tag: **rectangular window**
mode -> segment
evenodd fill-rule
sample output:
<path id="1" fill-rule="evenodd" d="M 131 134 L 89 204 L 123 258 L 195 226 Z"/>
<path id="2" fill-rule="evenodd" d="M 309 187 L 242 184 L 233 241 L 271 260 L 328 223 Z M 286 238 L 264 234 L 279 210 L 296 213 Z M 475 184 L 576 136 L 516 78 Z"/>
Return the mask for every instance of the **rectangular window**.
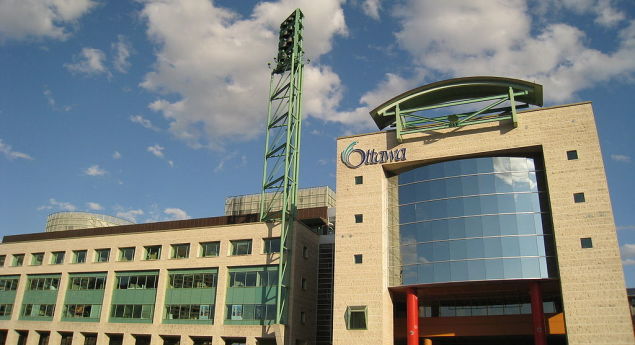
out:
<path id="1" fill-rule="evenodd" d="M 117 282 L 116 289 L 155 289 L 157 286 L 157 275 L 155 274 L 153 275 L 144 275 L 122 276 L 117 276 Z"/>
<path id="2" fill-rule="evenodd" d="M 264 253 L 270 254 L 273 253 L 279 253 L 280 251 L 280 238 L 278 237 L 276 238 L 268 238 L 264 239 Z"/>
<path id="3" fill-rule="evenodd" d="M 568 161 L 569 160 L 574 160 L 578 159 L 578 155 L 576 150 L 566 151 Z"/>
<path id="4" fill-rule="evenodd" d="M 85 277 L 69 277 L 69 290 L 99 290 L 104 289 L 106 277 L 104 276 L 97 276 L 89 277 L 83 276 Z"/>
<path id="5" fill-rule="evenodd" d="M 64 260 L 65 252 L 61 251 L 57 252 L 53 252 L 51 258 L 51 264 L 63 264 Z"/>
<path id="6" fill-rule="evenodd" d="M 116 318 L 139 319 L 151 319 L 152 317 L 153 305 L 145 305 L 137 304 L 133 305 L 113 304 L 111 308 L 111 317 Z"/>
<path id="7" fill-rule="evenodd" d="M 176 259 L 181 259 L 188 258 L 189 256 L 190 245 L 189 243 L 186 243 L 182 244 L 175 244 L 171 245 L 172 249 L 172 253 L 171 258 Z"/>
<path id="8" fill-rule="evenodd" d="M 93 304 L 65 304 L 63 312 L 63 318 L 86 318 L 99 319 L 101 310 L 101 305 L 97 304 L 91 305 Z"/>
<path id="9" fill-rule="evenodd" d="M 95 333 L 83 333 L 85 341 L 84 340 L 84 345 L 97 345 L 97 334 Z"/>
<path id="10" fill-rule="evenodd" d="M 36 266 L 42 265 L 43 263 L 44 253 L 42 252 L 38 253 L 33 253 L 32 256 L 31 265 Z"/>
<path id="11" fill-rule="evenodd" d="M 270 271 L 258 271 L 236 272 L 230 272 L 230 287 L 249 287 L 270 286 L 274 286 L 278 284 L 278 270 L 272 270 Z"/>
<path id="12" fill-rule="evenodd" d="M 4 279 L 0 279 L 0 291 L 13 291 L 17 290 L 18 282 L 18 278 L 6 278 Z"/>
<path id="13" fill-rule="evenodd" d="M 73 333 L 71 332 L 59 332 L 59 333 L 61 337 L 60 345 L 72 345 Z"/>
<path id="14" fill-rule="evenodd" d="M 0 304 L 0 316 L 10 316 L 12 311 L 13 304 Z"/>
<path id="15" fill-rule="evenodd" d="M 367 329 L 367 306 L 348 306 L 346 312 L 347 329 L 352 330 L 363 330 Z"/>
<path id="16" fill-rule="evenodd" d="M 186 304 L 185 305 L 181 304 L 182 305 L 166 305 L 165 310 L 165 319 L 179 319 L 202 320 L 213 320 L 213 315 L 214 305 Z"/>
<path id="17" fill-rule="evenodd" d="M 354 257 L 354 263 L 357 264 L 362 264 L 363 262 L 363 255 L 361 254 L 355 254 Z"/>
<path id="18" fill-rule="evenodd" d="M 108 248 L 104 248 L 106 249 L 96 249 L 95 254 L 96 252 L 95 258 L 95 262 L 107 262 L 109 261 L 110 253 L 110 249 Z"/>
<path id="19" fill-rule="evenodd" d="M 226 320 L 274 320 L 276 315 L 276 304 L 227 304 L 226 315 Z"/>
<path id="20" fill-rule="evenodd" d="M 363 223 L 363 214 L 355 214 L 355 223 Z"/>
<path id="21" fill-rule="evenodd" d="M 59 283 L 60 279 L 51 277 L 37 277 L 35 278 L 29 278 L 28 285 L 28 290 L 57 290 L 59 287 Z"/>
<path id="22" fill-rule="evenodd" d="M 85 250 L 76 250 L 74 251 L 73 252 L 73 263 L 85 263 L 86 261 L 87 251 Z"/>
<path id="23" fill-rule="evenodd" d="M 363 184 L 363 176 L 355 176 L 355 184 L 358 185 Z"/>
<path id="24" fill-rule="evenodd" d="M 585 201 L 585 194 L 583 193 L 575 193 L 573 194 L 574 198 L 574 202 L 577 203 L 584 203 Z"/>
<path id="25" fill-rule="evenodd" d="M 239 255 L 247 255 L 251 254 L 252 248 L 252 240 L 234 240 L 236 241 L 231 241 L 231 254 L 232 256 Z"/>
<path id="26" fill-rule="evenodd" d="M 23 316 L 28 317 L 52 317 L 54 313 L 55 305 L 53 304 L 23 304 Z"/>
<path id="27" fill-rule="evenodd" d="M 220 248 L 220 242 L 216 241 L 217 242 L 204 242 L 200 243 L 201 247 L 201 256 L 204 257 L 212 257 L 219 256 Z"/>
<path id="28" fill-rule="evenodd" d="M 581 248 L 585 249 L 589 248 L 593 248 L 592 238 L 588 237 L 590 238 L 582 238 L 580 239 L 581 243 Z"/>
<path id="29" fill-rule="evenodd" d="M 135 247 L 126 247 L 124 248 L 119 248 L 119 261 L 134 261 Z"/>
<path id="30" fill-rule="evenodd" d="M 22 266 L 24 262 L 24 254 L 13 254 L 13 257 L 12 266 L 17 267 Z"/>
<path id="31" fill-rule="evenodd" d="M 307 290 L 308 285 L 307 280 L 306 278 L 302 277 L 301 280 L 301 286 L 302 290 Z"/>
<path id="32" fill-rule="evenodd" d="M 0 255 L 0 267 L 3 267 L 5 263 L 6 257 L 6 255 Z"/>
<path id="33" fill-rule="evenodd" d="M 217 273 L 207 273 L 185 274 L 171 273 L 169 276 L 169 288 L 209 288 L 216 287 L 217 283 Z"/>
<path id="34" fill-rule="evenodd" d="M 302 253 L 302 254 L 305 259 L 309 258 L 309 251 L 307 246 L 303 246 Z"/>
<path id="35" fill-rule="evenodd" d="M 148 246 L 144 247 L 145 251 L 145 260 L 156 260 L 160 259 L 162 246 L 160 245 L 155 245 L 153 246 Z"/>

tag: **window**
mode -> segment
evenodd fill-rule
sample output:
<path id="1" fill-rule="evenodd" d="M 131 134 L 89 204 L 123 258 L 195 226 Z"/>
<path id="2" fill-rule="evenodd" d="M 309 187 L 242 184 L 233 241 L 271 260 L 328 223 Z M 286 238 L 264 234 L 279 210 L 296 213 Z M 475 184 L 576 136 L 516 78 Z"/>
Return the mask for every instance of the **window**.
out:
<path id="1" fill-rule="evenodd" d="M 95 262 L 107 262 L 109 261 L 110 253 L 110 249 L 108 248 L 104 249 L 97 249 L 96 251 Z"/>
<path id="2" fill-rule="evenodd" d="M 43 263 L 44 253 L 42 252 L 38 253 L 33 253 L 32 256 L 31 265 L 36 266 L 42 265 Z"/>
<path id="3" fill-rule="evenodd" d="M 12 266 L 16 267 L 21 266 L 23 265 L 24 261 L 24 254 L 14 254 L 13 257 Z"/>
<path id="4" fill-rule="evenodd" d="M 231 320 L 274 320 L 276 315 L 276 304 L 227 304 L 226 319 Z"/>
<path id="5" fill-rule="evenodd" d="M 201 256 L 204 257 L 212 257 L 219 256 L 220 248 L 220 242 L 216 241 L 217 242 L 204 242 L 200 243 L 201 247 Z"/>
<path id="6" fill-rule="evenodd" d="M 209 288 L 216 287 L 217 283 L 217 273 L 195 273 L 187 274 L 171 273 L 169 276 L 169 288 Z"/>
<path id="7" fill-rule="evenodd" d="M 117 282 L 116 289 L 155 289 L 157 286 L 157 275 L 132 275 L 130 276 L 117 276 Z"/>
<path id="8" fill-rule="evenodd" d="M 165 310 L 166 310 L 165 319 L 179 319 L 202 320 L 213 320 L 214 305 L 186 304 L 184 305 L 166 305 Z"/>
<path id="9" fill-rule="evenodd" d="M 18 278 L 3 278 L 5 279 L 0 279 L 0 291 L 13 291 L 17 290 L 18 282 Z"/>
<path id="10" fill-rule="evenodd" d="M 13 304 L 0 304 L 0 316 L 10 316 L 12 311 Z"/>
<path id="11" fill-rule="evenodd" d="M 191 337 L 192 341 L 193 341 L 193 345 L 212 345 L 212 337 Z"/>
<path id="12" fill-rule="evenodd" d="M 252 248 L 252 240 L 234 240 L 236 241 L 231 241 L 231 255 L 247 255 L 251 254 Z"/>
<path id="13" fill-rule="evenodd" d="M 278 284 L 278 270 L 272 270 L 270 271 L 257 271 L 235 272 L 230 272 L 230 278 L 229 287 L 245 287 L 268 286 L 273 286 Z"/>
<path id="14" fill-rule="evenodd" d="M 71 332 L 59 332 L 59 333 L 61 337 L 60 345 L 72 345 L 73 333 Z"/>
<path id="15" fill-rule="evenodd" d="M 273 253 L 279 253 L 280 251 L 280 246 L 281 242 L 279 237 L 277 238 L 270 238 L 264 239 L 264 253 L 270 254 Z"/>
<path id="16" fill-rule="evenodd" d="M 135 247 L 126 247 L 124 248 L 119 248 L 119 261 L 134 261 Z"/>
<path id="17" fill-rule="evenodd" d="M 75 250 L 77 251 L 73 251 L 73 263 L 85 263 L 86 261 L 87 251 L 85 250 Z"/>
<path id="18" fill-rule="evenodd" d="M 301 286 L 302 290 L 307 290 L 307 285 L 308 287 L 307 280 L 307 279 L 303 277 L 301 279 Z"/>
<path id="19" fill-rule="evenodd" d="M 189 256 L 190 245 L 189 243 L 186 243 L 182 244 L 174 244 L 170 247 L 172 247 L 172 253 L 171 258 L 175 259 L 179 259 L 188 258 Z"/>
<path id="20" fill-rule="evenodd" d="M 89 277 L 86 276 L 82 277 L 69 277 L 69 290 L 97 290 L 104 289 L 106 277 L 104 276 L 93 276 Z"/>
<path id="21" fill-rule="evenodd" d="M 302 324 L 306 324 L 306 313 L 302 311 L 301 313 L 300 311 L 300 320 Z"/>
<path id="22" fill-rule="evenodd" d="M 101 305 L 95 304 L 96 305 L 86 304 L 67 304 L 64 306 L 63 315 L 64 318 L 99 318 L 101 310 Z"/>
<path id="23" fill-rule="evenodd" d="M 53 304 L 23 304 L 23 316 L 30 317 L 52 317 L 54 313 L 55 305 Z"/>
<path id="24" fill-rule="evenodd" d="M 84 345 L 97 345 L 97 334 L 95 333 L 83 333 L 84 337 Z"/>
<path id="25" fill-rule="evenodd" d="M 0 255 L 0 267 L 3 267 L 5 263 L 6 257 L 6 255 Z"/>
<path id="26" fill-rule="evenodd" d="M 584 203 L 585 201 L 585 197 L 584 193 L 575 193 L 573 194 L 574 198 L 574 202 L 577 203 Z"/>
<path id="27" fill-rule="evenodd" d="M 53 252 L 52 255 L 51 264 L 63 264 L 64 260 L 65 252 L 61 251 L 59 252 Z"/>
<path id="28" fill-rule="evenodd" d="M 367 306 L 348 306 L 346 312 L 346 319 L 347 329 L 352 330 L 363 330 L 367 329 Z"/>
<path id="29" fill-rule="evenodd" d="M 363 254 L 355 254 L 354 257 L 354 263 L 357 264 L 362 264 L 363 262 Z"/>
<path id="30" fill-rule="evenodd" d="M 592 239 L 592 238 L 588 237 L 590 238 L 580 238 L 581 244 L 581 248 L 585 249 L 589 248 L 593 248 Z"/>
<path id="31" fill-rule="evenodd" d="M 148 246 L 144 247 L 145 249 L 145 260 L 156 260 L 160 259 L 161 253 L 161 245 L 156 245 L 154 246 Z"/>
<path id="32" fill-rule="evenodd" d="M 151 319 L 152 317 L 153 305 L 145 305 L 137 304 L 133 305 L 113 304 L 111 310 L 111 317 L 116 318 L 139 319 Z"/>
<path id="33" fill-rule="evenodd" d="M 363 214 L 356 214 L 355 217 L 355 223 L 362 223 L 363 221 Z"/>
<path id="34" fill-rule="evenodd" d="M 576 150 L 566 151 L 567 159 L 570 160 L 574 160 L 578 159 L 578 155 Z"/>
<path id="35" fill-rule="evenodd" d="M 307 246 L 303 246 L 302 253 L 304 258 L 307 259 L 309 256 L 309 251 Z"/>
<path id="36" fill-rule="evenodd" d="M 358 185 L 363 184 L 363 176 L 355 176 L 354 181 L 355 179 L 355 184 Z"/>
<path id="37" fill-rule="evenodd" d="M 58 290 L 60 278 L 48 277 L 37 277 L 35 278 L 29 278 L 28 287 L 29 290 Z"/>

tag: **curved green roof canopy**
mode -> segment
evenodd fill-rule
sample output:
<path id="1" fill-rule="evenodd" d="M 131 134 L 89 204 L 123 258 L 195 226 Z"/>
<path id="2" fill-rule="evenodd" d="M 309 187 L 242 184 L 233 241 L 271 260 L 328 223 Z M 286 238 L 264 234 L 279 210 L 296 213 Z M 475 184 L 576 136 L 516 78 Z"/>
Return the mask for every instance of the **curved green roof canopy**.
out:
<path id="1" fill-rule="evenodd" d="M 433 130 L 442 128 L 457 127 L 478 123 L 511 119 L 516 125 L 516 108 L 525 108 L 531 105 L 542 106 L 543 102 L 541 85 L 518 79 L 488 76 L 477 76 L 445 80 L 422 86 L 403 93 L 393 98 L 371 111 L 370 114 L 380 130 L 392 125 L 397 127 L 399 141 L 402 134 Z M 421 112 L 473 103 L 483 103 L 493 102 L 478 111 L 441 116 L 422 116 Z"/>

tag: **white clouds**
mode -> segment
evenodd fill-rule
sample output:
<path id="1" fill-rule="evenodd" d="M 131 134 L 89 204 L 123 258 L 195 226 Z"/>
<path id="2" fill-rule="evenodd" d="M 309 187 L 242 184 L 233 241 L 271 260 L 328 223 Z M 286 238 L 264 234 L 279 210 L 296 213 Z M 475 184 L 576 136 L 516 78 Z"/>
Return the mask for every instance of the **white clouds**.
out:
<path id="1" fill-rule="evenodd" d="M 165 214 L 169 216 L 171 220 L 178 220 L 189 219 L 190 217 L 187 213 L 187 212 L 179 208 L 166 208 L 164 211 Z"/>
<path id="2" fill-rule="evenodd" d="M 48 204 L 44 205 L 38 207 L 37 210 L 54 210 L 69 211 L 73 211 L 77 210 L 77 207 L 71 203 L 58 201 L 54 198 L 50 198 Z"/>
<path id="3" fill-rule="evenodd" d="M 620 247 L 622 256 L 624 258 L 631 258 L 635 257 L 635 244 L 625 244 Z"/>
<path id="4" fill-rule="evenodd" d="M 618 226 L 617 225 L 616 230 L 620 231 L 618 230 L 635 230 L 635 225 L 628 225 L 624 226 Z"/>
<path id="5" fill-rule="evenodd" d="M 51 90 L 46 87 L 45 86 L 43 93 L 48 103 L 54 111 L 70 111 L 72 108 L 72 106 L 64 106 L 60 107 L 58 106 L 56 101 Z"/>
<path id="6" fill-rule="evenodd" d="M 544 14 L 552 11 L 559 12 L 557 11 L 572 12 L 578 14 L 588 14 L 594 16 L 594 22 L 599 25 L 610 27 L 615 25 L 625 19 L 625 14 L 621 11 L 615 8 L 613 0 L 541 0 L 538 4 L 540 14 Z"/>
<path id="7" fill-rule="evenodd" d="M 43 37 L 57 39 L 63 39 L 67 38 L 69 34 L 67 30 L 79 18 L 90 11 L 97 4 L 93 1 L 89 0 L 2 0 L 0 3 L 0 41 L 7 39 L 20 40 L 32 38 L 39 38 Z"/>
<path id="8" fill-rule="evenodd" d="M 103 208 L 99 203 L 93 202 L 87 202 L 86 204 L 89 209 L 94 211 L 103 210 Z"/>
<path id="9" fill-rule="evenodd" d="M 402 28 L 396 35 L 400 46 L 412 54 L 416 67 L 425 71 L 456 76 L 483 75 L 497 75 L 513 77 L 535 81 L 545 86 L 545 97 L 548 102 L 559 102 L 573 98 L 576 92 L 593 86 L 597 83 L 619 78 L 626 79 L 635 72 L 635 23 L 617 33 L 621 43 L 613 53 L 607 53 L 588 47 L 586 34 L 578 28 L 562 23 L 535 23 L 529 14 L 525 1 L 519 0 L 478 1 L 474 2 L 425 0 L 427 1 L 411 1 L 399 13 Z M 565 7 L 576 8 L 581 14 L 601 8 L 605 11 L 613 11 L 610 2 L 596 1 L 577 2 L 567 1 Z M 606 15 L 615 19 L 602 19 L 603 23 L 615 22 L 620 15 Z M 532 32 L 532 24 L 537 26 Z"/>
<path id="10" fill-rule="evenodd" d="M 381 8 L 381 0 L 365 0 L 362 4 L 362 8 L 365 14 L 374 19 L 378 20 L 379 18 L 379 12 Z"/>
<path id="11" fill-rule="evenodd" d="M 159 144 L 155 144 L 155 145 L 147 147 L 147 151 L 151 153 L 155 156 L 159 158 L 165 158 L 164 153 L 163 154 L 164 147 L 160 146 Z"/>
<path id="12" fill-rule="evenodd" d="M 114 52 L 114 58 L 113 65 L 115 69 L 121 73 L 126 73 L 131 65 L 128 60 L 132 52 L 130 43 L 128 41 L 124 36 L 120 35 L 119 34 L 117 42 L 111 44 L 111 47 Z"/>
<path id="13" fill-rule="evenodd" d="M 109 72 L 105 65 L 106 56 L 102 50 L 87 47 L 82 49 L 79 55 L 73 56 L 73 63 L 64 65 L 65 68 L 74 73 L 90 75 L 109 74 Z"/>
<path id="14" fill-rule="evenodd" d="M 159 131 L 159 128 L 155 127 L 150 120 L 147 119 L 140 115 L 134 115 L 129 118 L 131 122 L 140 124 L 142 127 L 153 130 L 154 131 Z"/>
<path id="15" fill-rule="evenodd" d="M 5 144 L 1 138 L 0 140 L 0 154 L 4 155 L 8 160 L 20 159 L 33 160 L 33 158 L 29 155 L 25 153 L 16 151 L 13 150 L 11 145 Z"/>
<path id="16" fill-rule="evenodd" d="M 613 160 L 618 162 L 629 163 L 632 161 L 631 157 L 626 155 L 618 154 L 611 154 L 610 157 Z"/>
<path id="17" fill-rule="evenodd" d="M 159 99 L 149 105 L 151 109 L 160 113 L 170 122 L 169 129 L 172 134 L 194 147 L 221 148 L 226 139 L 245 140 L 253 138 L 260 130 L 266 115 L 266 97 L 269 71 L 265 64 L 275 56 L 278 25 L 295 7 L 301 7 L 305 14 L 305 50 L 314 61 L 330 50 L 334 36 L 347 34 L 341 0 L 312 1 L 308 0 L 259 3 L 249 18 L 240 18 L 238 14 L 218 7 L 206 0 L 194 0 L 186 2 L 174 0 L 154 1 L 146 0 L 142 15 L 148 23 L 147 35 L 159 46 L 154 71 L 148 73 L 141 85 L 148 90 L 179 95 L 176 100 Z M 312 97 L 305 95 L 305 100 L 313 100 L 305 108 L 307 115 L 323 118 L 329 117 L 323 112 L 333 109 L 332 104 L 339 100 L 340 79 L 326 68 L 316 65 L 307 68 L 306 91 L 312 90 Z M 310 83 L 319 86 L 317 90 L 309 87 Z M 331 96 L 335 96 L 337 101 L 331 101 Z"/>
<path id="18" fill-rule="evenodd" d="M 113 159 L 117 160 L 122 158 L 122 156 L 120 152 L 116 151 L 115 151 L 112 156 Z"/>
<path id="19" fill-rule="evenodd" d="M 83 172 L 85 175 L 92 176 L 102 176 L 106 174 L 108 172 L 97 165 L 92 165 L 84 170 Z"/>
<path id="20" fill-rule="evenodd" d="M 134 209 L 130 210 L 124 211 L 119 211 L 116 213 L 116 217 L 122 218 L 130 221 L 134 223 L 138 222 L 137 221 L 136 218 L 144 214 L 144 211 L 140 209 Z"/>

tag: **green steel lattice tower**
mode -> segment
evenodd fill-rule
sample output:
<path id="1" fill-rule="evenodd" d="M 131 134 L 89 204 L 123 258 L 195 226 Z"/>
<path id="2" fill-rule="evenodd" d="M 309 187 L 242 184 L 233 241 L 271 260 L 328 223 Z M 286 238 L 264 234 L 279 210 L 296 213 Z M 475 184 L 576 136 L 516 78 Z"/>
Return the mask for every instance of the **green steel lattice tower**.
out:
<path id="1" fill-rule="evenodd" d="M 260 203 L 260 222 L 279 222 L 281 226 L 279 273 L 277 296 L 276 323 L 286 323 L 287 291 L 289 279 L 287 264 L 290 251 L 289 245 L 297 210 L 296 204 L 298 183 L 302 109 L 301 110 L 303 72 L 302 21 L 303 15 L 300 9 L 296 9 L 280 26 L 279 48 L 275 66 L 271 73 L 263 175 L 262 188 Z"/>

